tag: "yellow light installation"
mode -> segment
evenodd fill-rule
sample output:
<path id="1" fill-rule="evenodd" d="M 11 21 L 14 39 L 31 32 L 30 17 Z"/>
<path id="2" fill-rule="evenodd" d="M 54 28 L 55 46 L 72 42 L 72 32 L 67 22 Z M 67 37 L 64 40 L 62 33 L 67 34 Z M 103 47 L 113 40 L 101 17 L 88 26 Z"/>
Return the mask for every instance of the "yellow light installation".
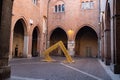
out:
<path id="1" fill-rule="evenodd" d="M 60 41 L 58 42 L 52 46 L 50 47 L 46 50 L 45 50 L 44 54 L 45 58 L 43 61 L 50 62 L 54 61 L 50 56 L 49 54 L 51 54 L 49 53 L 59 47 L 61 48 L 65 55 L 67 60 L 63 61 L 66 62 L 71 63 L 75 61 L 73 60 L 72 59 L 65 47 L 62 41 Z"/>

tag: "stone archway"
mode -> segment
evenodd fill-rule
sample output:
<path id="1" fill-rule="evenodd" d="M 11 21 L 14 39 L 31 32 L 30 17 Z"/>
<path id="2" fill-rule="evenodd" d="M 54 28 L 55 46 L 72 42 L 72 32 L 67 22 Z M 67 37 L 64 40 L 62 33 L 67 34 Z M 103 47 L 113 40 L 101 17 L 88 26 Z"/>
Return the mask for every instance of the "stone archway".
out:
<path id="1" fill-rule="evenodd" d="M 87 26 L 85 26 L 79 30 L 76 36 L 75 43 L 75 56 L 86 57 L 97 57 L 98 53 L 98 38 L 96 32 L 91 28 Z"/>
<path id="2" fill-rule="evenodd" d="M 67 44 L 68 38 L 66 33 L 63 29 L 59 28 L 55 28 L 57 29 L 54 29 L 50 37 L 50 46 L 56 43 L 61 40 L 67 49 Z M 59 48 L 51 52 L 51 55 L 59 56 L 63 56 L 63 52 L 61 52 L 61 50 Z"/>
<path id="3" fill-rule="evenodd" d="M 31 50 L 32 54 L 32 57 L 37 57 L 39 53 L 38 50 L 39 37 L 39 31 L 38 27 L 35 27 L 32 34 L 32 52 Z"/>
<path id="4" fill-rule="evenodd" d="M 24 34 L 25 36 L 24 29 L 24 21 L 21 19 L 19 19 L 16 23 L 14 27 L 13 40 L 12 53 L 13 57 L 23 57 L 24 45 Z"/>

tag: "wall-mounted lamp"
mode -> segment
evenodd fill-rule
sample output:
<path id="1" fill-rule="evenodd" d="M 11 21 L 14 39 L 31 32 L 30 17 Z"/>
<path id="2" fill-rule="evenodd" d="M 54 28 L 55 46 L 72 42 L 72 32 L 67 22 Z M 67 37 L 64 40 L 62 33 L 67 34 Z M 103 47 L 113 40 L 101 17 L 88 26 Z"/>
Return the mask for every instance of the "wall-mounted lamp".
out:
<path id="1" fill-rule="evenodd" d="M 72 40 L 73 39 L 74 31 L 75 30 L 69 29 L 68 32 L 69 39 Z"/>
<path id="2" fill-rule="evenodd" d="M 33 20 L 31 18 L 29 21 L 30 25 L 33 25 Z"/>
<path id="3" fill-rule="evenodd" d="M 69 30 L 68 31 L 69 36 L 73 35 L 74 31 L 71 29 Z"/>

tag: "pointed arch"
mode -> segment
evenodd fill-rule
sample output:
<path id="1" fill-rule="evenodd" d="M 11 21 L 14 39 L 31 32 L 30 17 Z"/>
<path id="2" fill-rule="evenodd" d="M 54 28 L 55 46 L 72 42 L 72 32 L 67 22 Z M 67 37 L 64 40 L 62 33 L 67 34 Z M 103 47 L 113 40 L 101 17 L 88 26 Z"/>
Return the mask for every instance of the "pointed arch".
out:
<path id="1" fill-rule="evenodd" d="M 98 53 L 97 55 L 98 51 L 98 37 L 96 32 L 95 31 L 95 30 L 88 26 L 82 26 L 84 27 L 80 28 L 76 35 L 75 42 L 75 54 L 76 56 L 85 57 L 97 57 Z"/>
<path id="2" fill-rule="evenodd" d="M 23 19 L 22 20 L 21 18 L 17 20 L 13 28 L 13 40 L 12 51 L 12 55 L 16 57 L 24 57 L 26 56 L 23 56 L 27 54 L 24 54 L 24 50 L 25 46 L 24 47 L 25 42 L 24 38 L 25 38 L 26 33 L 27 35 L 27 28 L 25 23 Z"/>
<path id="3" fill-rule="evenodd" d="M 40 34 L 40 30 L 38 26 L 35 26 L 32 31 L 32 44 L 31 53 L 32 57 L 36 57 L 39 56 L 40 52 L 40 39 L 41 35 Z"/>
<path id="4" fill-rule="evenodd" d="M 62 27 L 57 27 L 53 29 L 49 34 L 48 40 L 49 39 L 50 41 L 50 37 L 54 31 L 54 30 L 59 29 L 63 30 L 65 33 L 68 39 L 68 36 L 64 28 Z"/>
<path id="5" fill-rule="evenodd" d="M 74 41 L 79 30 L 86 26 L 94 30 L 98 38 L 99 34 L 96 27 L 93 26 L 89 24 L 84 24 L 82 25 L 78 28 L 77 29 L 74 35 Z"/>
<path id="6" fill-rule="evenodd" d="M 27 25 L 28 27 L 27 20 L 23 17 L 19 17 L 19 18 L 15 20 L 12 24 L 13 25 L 12 30 L 13 32 L 14 30 L 14 28 L 17 21 L 21 21 L 24 27 L 24 31 L 25 35 L 29 34 L 26 32 L 28 32 Z"/>
<path id="7" fill-rule="evenodd" d="M 54 29 L 53 29 L 51 33 L 50 37 L 49 41 L 50 39 L 50 46 L 51 46 L 59 41 L 62 41 L 66 48 L 67 48 L 68 37 L 66 33 L 62 28 L 58 27 Z M 63 56 L 64 55 L 63 52 L 62 53 L 60 49 L 56 49 L 55 51 L 54 49 L 54 53 L 53 51 L 51 55 Z"/>

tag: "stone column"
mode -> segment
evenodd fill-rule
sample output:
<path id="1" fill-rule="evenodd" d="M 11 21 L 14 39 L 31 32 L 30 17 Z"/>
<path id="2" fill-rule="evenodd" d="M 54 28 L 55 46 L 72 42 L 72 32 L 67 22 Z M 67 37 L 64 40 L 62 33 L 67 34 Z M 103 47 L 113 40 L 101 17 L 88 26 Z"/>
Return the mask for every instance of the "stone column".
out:
<path id="1" fill-rule="evenodd" d="M 112 35 L 111 47 L 112 49 L 111 48 L 112 60 L 111 69 L 112 69 L 114 73 L 120 73 L 120 16 L 115 15 L 114 17 L 113 15 L 113 24 L 115 24 L 111 27 L 113 28 Z"/>
<path id="2" fill-rule="evenodd" d="M 114 56 L 113 54 L 114 60 L 113 58 L 114 62 L 113 64 L 114 66 L 114 72 L 116 73 L 120 73 L 120 15 L 115 15 L 115 19 L 114 24 L 115 22 L 114 28 L 115 26 L 115 32 L 114 30 L 115 34 L 114 32 L 115 39 L 114 37 L 114 44 L 113 42 L 114 46 L 114 53 L 113 51 Z"/>
<path id="3" fill-rule="evenodd" d="M 32 52 L 32 34 L 30 34 L 29 36 L 29 40 L 28 44 L 29 42 L 28 47 L 28 53 L 27 58 L 31 58 L 32 56 L 31 52 L 32 54 L 31 50 Z"/>
<path id="4" fill-rule="evenodd" d="M 10 42 L 10 36 L 11 22 L 11 18 L 12 14 L 11 16 L 12 12 L 12 2 L 13 4 L 12 0 L 1 0 L 2 4 L 1 6 L 0 4 L 0 9 L 2 5 L 2 11 L 0 17 L 1 15 L 1 19 L 0 22 L 1 20 L 0 24 L 1 22 L 0 27 L 0 44 L 1 42 L 0 49 L 0 80 L 5 80 L 5 78 L 9 78 L 10 76 L 11 71 L 10 70 L 10 66 L 8 64 L 9 50 L 9 48 L 10 44 L 9 46 Z"/>
<path id="5" fill-rule="evenodd" d="M 47 44 L 46 47 L 46 49 L 50 47 L 50 40 L 48 40 L 46 44 Z"/>
<path id="6" fill-rule="evenodd" d="M 68 43 L 68 51 L 71 56 L 74 56 L 75 54 L 74 47 L 75 49 L 75 41 L 73 40 L 69 40 Z"/>
<path id="7" fill-rule="evenodd" d="M 26 35 L 24 37 L 24 46 L 23 57 L 27 57 L 28 55 L 28 47 L 29 43 L 28 45 L 29 41 L 29 37 L 30 36 Z"/>

